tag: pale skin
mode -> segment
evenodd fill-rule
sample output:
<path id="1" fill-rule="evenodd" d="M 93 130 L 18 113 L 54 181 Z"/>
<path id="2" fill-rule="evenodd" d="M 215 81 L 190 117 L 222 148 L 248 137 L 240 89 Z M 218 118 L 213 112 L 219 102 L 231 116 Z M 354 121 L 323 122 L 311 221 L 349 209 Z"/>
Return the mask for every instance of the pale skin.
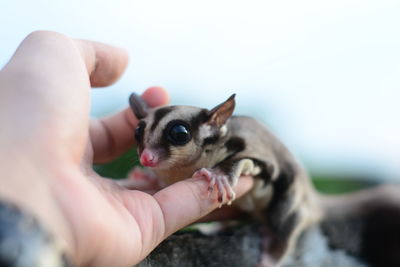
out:
<path id="1" fill-rule="evenodd" d="M 128 108 L 110 117 L 94 120 L 89 120 L 90 93 L 91 87 L 102 87 L 110 85 L 120 77 L 129 61 L 125 50 L 94 42 L 75 40 L 55 32 L 34 32 L 23 41 L 11 59 L 0 72 L 0 157 L 1 175 L 0 199 L 14 203 L 36 216 L 46 228 L 53 233 L 72 261 L 79 266 L 132 266 L 148 255 L 160 242 L 173 233 L 205 216 L 219 206 L 218 201 L 206 197 L 208 182 L 203 179 L 188 179 L 174 184 L 152 195 L 141 191 L 124 189 L 111 180 L 99 176 L 92 169 L 92 164 L 110 161 L 134 145 L 133 132 L 138 121 Z M 151 87 L 141 95 L 150 106 L 167 105 L 168 93 L 160 87 Z M 238 198 L 252 187 L 251 177 L 243 177 L 235 188 Z"/>

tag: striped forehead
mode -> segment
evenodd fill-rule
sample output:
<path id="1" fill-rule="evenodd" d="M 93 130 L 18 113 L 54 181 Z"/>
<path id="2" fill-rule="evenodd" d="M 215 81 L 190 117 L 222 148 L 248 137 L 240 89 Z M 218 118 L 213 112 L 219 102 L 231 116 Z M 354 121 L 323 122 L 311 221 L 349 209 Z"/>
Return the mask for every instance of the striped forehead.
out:
<path id="1" fill-rule="evenodd" d="M 169 106 L 165 107 L 162 107 L 154 110 L 151 115 L 147 125 L 150 132 L 150 139 L 156 139 L 162 135 L 165 128 L 170 121 L 175 120 L 181 120 L 186 122 L 193 127 L 197 126 L 203 119 L 205 115 L 205 110 L 197 107 L 187 106 Z M 192 125 L 196 123 L 197 125 Z"/>

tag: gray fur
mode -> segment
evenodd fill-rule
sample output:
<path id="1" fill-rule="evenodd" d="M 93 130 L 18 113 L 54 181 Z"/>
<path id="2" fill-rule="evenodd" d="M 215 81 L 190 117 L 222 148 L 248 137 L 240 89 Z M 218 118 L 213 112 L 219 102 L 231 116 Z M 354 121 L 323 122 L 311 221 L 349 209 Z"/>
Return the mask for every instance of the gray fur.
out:
<path id="1" fill-rule="evenodd" d="M 243 210 L 252 213 L 254 218 L 265 223 L 268 229 L 270 243 L 266 249 L 269 254 L 267 264 L 278 264 L 292 248 L 299 234 L 307 227 L 318 221 L 320 217 L 320 212 L 316 204 L 314 192 L 310 184 L 308 175 L 282 143 L 265 127 L 253 118 L 242 116 L 231 116 L 235 105 L 234 94 L 229 99 L 209 111 L 200 108 L 187 106 L 172 106 L 149 110 L 147 116 L 141 118 L 149 125 L 157 125 L 152 128 L 147 126 L 144 135 L 144 146 L 159 152 L 162 162 L 154 170 L 164 186 L 192 176 L 198 169 L 207 168 L 216 173 L 227 176 L 231 186 L 235 186 L 241 174 L 250 174 L 257 178 L 253 189 L 244 197 L 233 203 Z M 166 126 L 173 120 L 182 120 L 190 126 L 193 140 L 184 146 L 177 147 L 170 144 L 165 140 Z M 134 105 L 133 112 L 142 114 L 141 110 Z"/>

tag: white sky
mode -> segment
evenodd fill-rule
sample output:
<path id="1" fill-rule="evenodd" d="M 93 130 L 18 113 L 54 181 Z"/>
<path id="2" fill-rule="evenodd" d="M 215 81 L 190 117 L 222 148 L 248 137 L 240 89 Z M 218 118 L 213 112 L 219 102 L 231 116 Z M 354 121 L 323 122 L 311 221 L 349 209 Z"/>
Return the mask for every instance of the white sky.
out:
<path id="1" fill-rule="evenodd" d="M 237 112 L 256 116 L 267 123 L 306 164 L 314 169 L 340 171 L 354 171 L 379 175 L 384 178 L 400 177 L 400 1 L 341 1 L 233 1 L 221 0 L 217 1 L 161 0 L 156 1 L 120 0 L 57 1 L 53 0 L 0 0 L 0 67 L 7 61 L 19 43 L 29 32 L 40 29 L 59 31 L 73 37 L 96 40 L 121 46 L 127 48 L 131 56 L 131 63 L 123 78 L 110 90 L 97 90 L 93 96 L 93 114 L 98 115 L 112 112 L 125 106 L 127 97 L 131 90 L 140 91 L 150 85 L 163 85 L 171 91 L 173 103 L 200 105 L 210 108 L 224 100 L 233 92 L 237 93 Z"/>

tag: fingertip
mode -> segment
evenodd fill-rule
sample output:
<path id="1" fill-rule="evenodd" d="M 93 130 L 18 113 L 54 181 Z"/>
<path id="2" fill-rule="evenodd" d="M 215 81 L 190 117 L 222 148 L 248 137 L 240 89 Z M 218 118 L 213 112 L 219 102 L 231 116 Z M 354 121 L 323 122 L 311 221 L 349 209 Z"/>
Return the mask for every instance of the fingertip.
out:
<path id="1" fill-rule="evenodd" d="M 129 60 L 129 55 L 127 50 L 123 48 L 110 45 L 98 42 L 75 39 L 76 44 L 81 53 L 86 65 L 90 78 L 91 87 L 102 87 L 110 85 L 119 79 L 127 67 Z"/>
<path id="2" fill-rule="evenodd" d="M 168 104 L 169 102 L 169 95 L 167 91 L 162 87 L 158 86 L 154 86 L 149 88 L 142 94 L 142 97 L 150 107 L 154 107 Z"/>
<path id="3" fill-rule="evenodd" d="M 128 53 L 126 49 L 105 44 L 96 42 L 90 42 L 95 51 L 96 59 L 94 68 L 90 74 L 90 79 L 92 87 L 102 87 L 107 86 L 112 84 L 119 79 L 125 70 L 127 66 L 129 61 L 129 57 Z"/>
<path id="4" fill-rule="evenodd" d="M 254 183 L 254 179 L 250 176 L 241 176 L 238 181 L 238 184 L 233 188 L 236 193 L 237 193 L 237 197 L 239 197 L 247 192 L 253 187 Z"/>

